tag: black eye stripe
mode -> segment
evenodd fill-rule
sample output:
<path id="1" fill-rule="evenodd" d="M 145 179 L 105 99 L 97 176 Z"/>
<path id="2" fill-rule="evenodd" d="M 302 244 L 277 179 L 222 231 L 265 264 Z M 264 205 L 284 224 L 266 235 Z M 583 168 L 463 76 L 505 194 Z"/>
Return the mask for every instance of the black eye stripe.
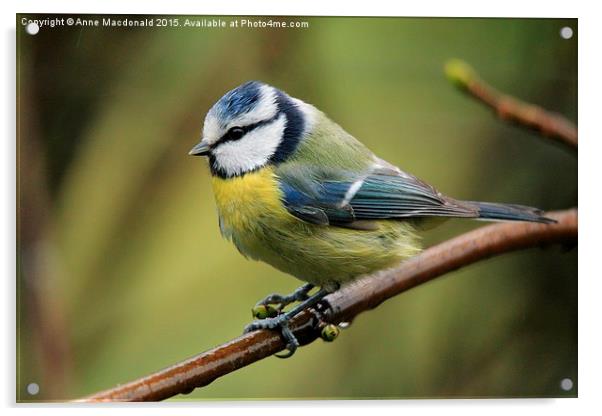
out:
<path id="1" fill-rule="evenodd" d="M 236 126 L 231 128 L 219 139 L 214 143 L 213 148 L 223 143 L 239 140 L 245 136 L 248 132 L 252 131 L 257 128 L 271 123 L 280 117 L 281 112 L 279 112 L 272 117 L 272 118 L 265 120 L 260 121 L 246 126 Z M 235 129 L 242 129 L 242 134 L 232 137 L 231 132 Z"/>
<path id="2" fill-rule="evenodd" d="M 246 132 L 243 128 L 239 127 L 233 127 L 225 134 L 227 134 L 229 139 L 232 140 L 238 140 L 243 137 Z"/>

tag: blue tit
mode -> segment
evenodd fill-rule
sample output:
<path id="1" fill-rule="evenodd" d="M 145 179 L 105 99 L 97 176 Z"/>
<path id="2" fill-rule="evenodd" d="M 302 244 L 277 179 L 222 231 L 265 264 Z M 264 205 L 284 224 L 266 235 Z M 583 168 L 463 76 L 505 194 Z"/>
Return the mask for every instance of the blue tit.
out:
<path id="1" fill-rule="evenodd" d="M 208 157 L 221 234 L 232 242 L 244 256 L 264 262 L 307 283 L 290 295 L 269 295 L 257 305 L 276 305 L 277 315 L 254 321 L 245 331 L 279 328 L 286 341 L 290 356 L 299 344 L 288 327 L 288 321 L 303 309 L 314 305 L 324 296 L 345 283 L 367 274 L 393 266 L 420 252 L 421 246 L 418 232 L 426 219 L 433 218 L 469 218 L 491 220 L 529 221 L 545 223 L 553 222 L 537 209 L 519 205 L 464 201 L 447 197 L 425 182 L 376 156 L 365 146 L 315 107 L 261 82 L 251 81 L 231 90 L 216 102 L 206 115 L 202 139 L 189 153 Z M 301 303 L 284 313 L 281 308 L 296 301 Z M 321 289 L 309 296 L 314 287 Z"/>

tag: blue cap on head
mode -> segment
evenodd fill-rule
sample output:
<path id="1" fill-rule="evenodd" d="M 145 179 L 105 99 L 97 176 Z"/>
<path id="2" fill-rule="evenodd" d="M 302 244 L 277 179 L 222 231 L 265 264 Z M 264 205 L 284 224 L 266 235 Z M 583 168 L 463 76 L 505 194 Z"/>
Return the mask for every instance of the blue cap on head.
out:
<path id="1" fill-rule="evenodd" d="M 258 81 L 250 81 L 241 85 L 230 91 L 217 101 L 210 111 L 215 116 L 225 125 L 231 120 L 254 109 L 255 105 L 259 102 L 261 95 L 261 88 L 264 84 Z"/>

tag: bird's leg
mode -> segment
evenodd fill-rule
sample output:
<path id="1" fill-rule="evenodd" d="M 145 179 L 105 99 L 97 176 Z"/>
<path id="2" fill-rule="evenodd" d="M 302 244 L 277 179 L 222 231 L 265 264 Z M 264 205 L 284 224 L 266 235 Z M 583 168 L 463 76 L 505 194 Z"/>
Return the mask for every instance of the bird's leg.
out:
<path id="1" fill-rule="evenodd" d="M 246 333 L 261 329 L 274 329 L 279 327 L 282 335 L 285 339 L 288 352 L 282 355 L 275 355 L 280 358 L 287 358 L 293 355 L 300 344 L 288 326 L 290 320 L 299 313 L 305 309 L 313 306 L 326 296 L 330 291 L 326 289 L 322 288 L 313 295 L 308 298 L 306 293 L 306 299 L 297 305 L 292 309 L 275 317 L 267 318 L 254 321 L 245 327 L 244 333 Z"/>
<path id="2" fill-rule="evenodd" d="M 275 294 L 271 294 L 267 296 L 263 299 L 257 302 L 256 306 L 263 305 L 279 305 L 277 309 L 279 311 L 291 303 L 298 301 L 300 302 L 308 299 L 308 293 L 316 286 L 310 283 L 308 283 L 296 289 L 293 293 L 286 295 Z"/>

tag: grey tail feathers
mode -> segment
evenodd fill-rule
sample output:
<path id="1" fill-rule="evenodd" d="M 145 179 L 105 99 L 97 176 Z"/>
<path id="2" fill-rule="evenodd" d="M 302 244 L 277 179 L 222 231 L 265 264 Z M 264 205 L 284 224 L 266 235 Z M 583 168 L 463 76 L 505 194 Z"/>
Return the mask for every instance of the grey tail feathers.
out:
<path id="1" fill-rule="evenodd" d="M 556 223 L 557 221 L 544 216 L 542 211 L 536 208 L 526 206 L 511 204 L 504 204 L 470 201 L 470 203 L 476 205 L 479 210 L 479 218 L 491 220 L 523 221 L 545 223 Z"/>

